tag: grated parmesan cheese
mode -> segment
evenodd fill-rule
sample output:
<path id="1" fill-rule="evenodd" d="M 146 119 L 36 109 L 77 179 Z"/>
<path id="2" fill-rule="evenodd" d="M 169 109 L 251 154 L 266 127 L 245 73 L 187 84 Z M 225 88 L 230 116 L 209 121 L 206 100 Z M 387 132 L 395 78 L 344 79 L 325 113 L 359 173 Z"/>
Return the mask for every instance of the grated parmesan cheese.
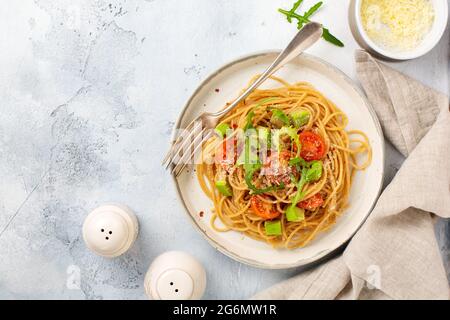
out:
<path id="1" fill-rule="evenodd" d="M 371 40 L 387 49 L 399 51 L 406 51 L 417 47 L 423 40 L 425 36 L 430 30 L 434 21 L 434 9 L 432 3 L 428 0 L 362 0 L 360 13 L 364 29 Z"/>

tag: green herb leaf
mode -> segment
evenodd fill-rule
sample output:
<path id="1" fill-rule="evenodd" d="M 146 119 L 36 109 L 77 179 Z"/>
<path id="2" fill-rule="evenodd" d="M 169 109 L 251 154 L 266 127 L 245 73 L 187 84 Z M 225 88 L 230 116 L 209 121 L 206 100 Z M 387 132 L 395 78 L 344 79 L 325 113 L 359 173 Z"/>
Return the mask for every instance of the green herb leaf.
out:
<path id="1" fill-rule="evenodd" d="M 298 201 L 299 203 L 304 196 L 304 192 L 303 194 L 302 190 L 304 186 L 308 181 L 307 180 L 307 176 L 308 168 L 303 168 L 301 173 L 301 177 L 296 186 L 297 188 L 297 190 L 292 200 L 291 207 L 297 206 Z"/>
<path id="2" fill-rule="evenodd" d="M 340 41 L 340 40 L 330 33 L 330 32 L 327 28 L 323 27 L 323 32 L 322 37 L 327 41 L 339 47 L 344 47 L 344 43 Z"/>
<path id="3" fill-rule="evenodd" d="M 307 12 L 306 11 L 303 15 L 303 17 L 307 19 L 311 16 L 322 6 L 323 2 L 321 1 L 312 6 Z M 298 24 L 298 29 L 301 29 L 303 26 L 303 22 L 299 21 Z"/>
<path id="4" fill-rule="evenodd" d="M 302 29 L 303 25 L 310 22 L 309 17 L 318 10 L 321 6 L 323 2 L 319 2 L 309 9 L 304 15 L 300 15 L 291 10 L 289 11 L 279 8 L 278 11 L 286 16 L 289 22 L 294 18 L 298 20 L 298 26 L 297 24 L 298 29 Z M 332 35 L 328 29 L 322 26 L 323 30 L 322 38 L 327 41 L 339 47 L 343 47 L 344 43 L 337 38 L 333 35 Z"/>
<path id="5" fill-rule="evenodd" d="M 303 198 L 304 194 L 302 190 L 306 183 L 315 181 L 319 180 L 322 175 L 323 166 L 321 161 L 314 161 L 310 162 L 304 162 L 311 167 L 304 166 L 301 172 L 301 177 L 296 186 L 297 190 L 292 200 L 291 204 L 288 208 L 288 210 L 292 210 Z M 297 162 L 301 163 L 301 161 L 302 159 Z"/>
<path id="6" fill-rule="evenodd" d="M 293 6 L 289 12 L 294 13 L 295 13 L 295 12 L 303 1 L 304 0 L 299 0 L 295 2 Z M 292 21 L 290 16 L 287 16 L 287 20 L 290 24 L 291 22 Z"/>
<path id="7" fill-rule="evenodd" d="M 317 3 L 313 6 L 303 15 L 305 17 L 303 18 L 308 18 L 312 15 L 322 6 L 323 2 L 321 1 Z"/>
<path id="8" fill-rule="evenodd" d="M 302 167 L 311 168 L 312 165 L 316 162 L 321 162 L 317 160 L 309 161 L 309 162 L 304 160 L 303 158 L 299 157 L 293 157 L 295 158 L 290 159 L 289 164 L 292 165 L 299 165 Z"/>
<path id="9" fill-rule="evenodd" d="M 252 194 L 260 194 L 269 192 L 275 190 L 284 189 L 285 187 L 284 183 L 282 183 L 278 186 L 277 187 L 273 186 L 265 187 L 267 188 L 260 189 L 255 186 L 252 181 L 254 173 L 259 169 L 261 168 L 261 164 L 255 164 L 251 165 L 244 165 L 245 175 L 245 180 L 248 187 L 252 192 Z"/>
<path id="10" fill-rule="evenodd" d="M 283 14 L 287 16 L 288 17 L 295 18 L 295 19 L 303 21 L 305 23 L 311 22 L 309 20 L 298 14 L 279 8 L 278 11 Z"/>

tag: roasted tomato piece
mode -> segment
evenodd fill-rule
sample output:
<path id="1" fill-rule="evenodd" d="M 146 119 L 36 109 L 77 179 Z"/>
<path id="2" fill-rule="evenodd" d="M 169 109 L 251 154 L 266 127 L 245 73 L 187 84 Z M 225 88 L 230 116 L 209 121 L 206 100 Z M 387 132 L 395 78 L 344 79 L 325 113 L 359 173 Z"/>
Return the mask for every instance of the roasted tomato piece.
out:
<path id="1" fill-rule="evenodd" d="M 300 133 L 299 138 L 301 145 L 301 150 L 300 155 L 305 161 L 319 160 L 323 158 L 325 154 L 326 148 L 325 143 L 321 136 L 311 131 L 304 131 Z"/>
<path id="2" fill-rule="evenodd" d="M 313 196 L 305 200 L 298 203 L 297 206 L 304 209 L 309 210 L 314 210 L 322 205 L 324 202 L 322 195 L 319 193 L 318 193 Z"/>
<path id="3" fill-rule="evenodd" d="M 272 204 L 264 201 L 258 196 L 255 195 L 251 197 L 251 210 L 257 215 L 262 218 L 266 220 L 270 220 L 276 218 L 281 214 L 277 211 Z"/>

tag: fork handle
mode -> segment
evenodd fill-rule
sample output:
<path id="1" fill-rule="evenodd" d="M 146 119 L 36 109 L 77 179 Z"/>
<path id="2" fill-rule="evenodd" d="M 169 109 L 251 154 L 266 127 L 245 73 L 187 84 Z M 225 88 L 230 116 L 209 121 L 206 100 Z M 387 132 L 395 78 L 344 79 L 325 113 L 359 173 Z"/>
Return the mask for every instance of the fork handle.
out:
<path id="1" fill-rule="evenodd" d="M 249 87 L 232 103 L 224 109 L 214 114 L 217 116 L 223 116 L 233 109 L 255 89 L 280 68 L 287 63 L 296 57 L 316 42 L 322 35 L 322 25 L 315 22 L 310 22 L 303 27 L 296 35 L 287 46 L 257 80 Z"/>

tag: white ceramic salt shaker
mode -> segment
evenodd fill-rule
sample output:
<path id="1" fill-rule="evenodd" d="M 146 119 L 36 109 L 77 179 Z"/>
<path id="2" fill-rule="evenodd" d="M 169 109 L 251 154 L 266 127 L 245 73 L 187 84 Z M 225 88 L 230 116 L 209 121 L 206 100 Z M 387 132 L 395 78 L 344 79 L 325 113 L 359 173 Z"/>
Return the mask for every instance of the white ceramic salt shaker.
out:
<path id="1" fill-rule="evenodd" d="M 160 300 L 197 300 L 202 297 L 206 287 L 206 272 L 202 265 L 193 257 L 185 252 L 177 251 L 169 251 L 158 256 L 151 265 L 146 275 L 144 284 L 146 293 L 149 299 Z"/>
<path id="2" fill-rule="evenodd" d="M 126 252 L 133 244 L 138 234 L 138 222 L 136 217 L 132 211 L 126 206 L 114 204 L 110 204 L 101 206 L 92 211 L 85 219 L 82 230 L 84 240 L 88 248 L 97 254 L 106 257 L 111 258 L 119 256 Z"/>

